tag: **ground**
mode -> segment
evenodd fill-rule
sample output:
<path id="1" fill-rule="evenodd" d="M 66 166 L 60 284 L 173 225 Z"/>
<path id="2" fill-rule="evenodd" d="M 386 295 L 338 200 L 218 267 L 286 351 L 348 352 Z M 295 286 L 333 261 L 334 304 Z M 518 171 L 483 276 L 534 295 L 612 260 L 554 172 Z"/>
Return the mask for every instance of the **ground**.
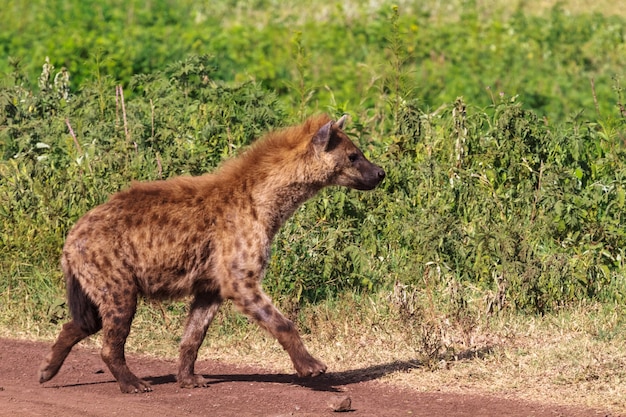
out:
<path id="1" fill-rule="evenodd" d="M 0 339 L 0 416 L 155 416 L 177 416 L 212 415 L 228 417 L 261 416 L 319 416 L 336 414 L 332 407 L 345 397 L 352 399 L 349 415 L 358 416 L 544 416 L 548 417 L 611 416 L 607 412 L 556 405 L 527 402 L 508 398 L 404 390 L 376 381 L 381 373 L 376 367 L 348 372 L 332 373 L 313 379 L 299 379 L 295 375 L 278 373 L 268 370 L 213 361 L 199 361 L 195 370 L 210 379 L 209 388 L 182 389 L 175 383 L 176 361 L 129 355 L 127 359 L 132 370 L 152 384 L 153 392 L 142 394 L 122 394 L 112 376 L 101 360 L 97 350 L 76 346 L 57 375 L 51 382 L 40 385 L 37 380 L 37 368 L 50 346 L 46 343 L 6 339 Z"/>

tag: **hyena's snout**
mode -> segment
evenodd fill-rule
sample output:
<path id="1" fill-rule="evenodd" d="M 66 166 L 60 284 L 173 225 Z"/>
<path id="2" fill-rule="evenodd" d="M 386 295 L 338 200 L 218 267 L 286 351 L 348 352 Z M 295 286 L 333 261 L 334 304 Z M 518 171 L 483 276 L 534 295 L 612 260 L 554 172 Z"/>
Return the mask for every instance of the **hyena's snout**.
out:
<path id="1" fill-rule="evenodd" d="M 385 171 L 379 166 L 368 161 L 364 160 L 363 166 L 359 169 L 361 176 L 360 180 L 355 188 L 363 191 L 375 189 L 382 181 L 386 175 Z"/>
<path id="2" fill-rule="evenodd" d="M 371 165 L 373 165 L 372 172 L 373 182 L 373 186 L 372 188 L 376 187 L 385 178 L 386 174 L 384 170 L 380 167 L 374 164 Z"/>

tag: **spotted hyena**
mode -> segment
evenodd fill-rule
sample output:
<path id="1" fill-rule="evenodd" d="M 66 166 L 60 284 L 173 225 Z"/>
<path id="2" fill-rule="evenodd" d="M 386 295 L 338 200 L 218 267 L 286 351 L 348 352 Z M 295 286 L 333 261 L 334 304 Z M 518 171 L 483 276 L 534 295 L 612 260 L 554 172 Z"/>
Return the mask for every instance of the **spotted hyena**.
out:
<path id="1" fill-rule="evenodd" d="M 385 178 L 385 170 L 368 161 L 342 130 L 346 116 L 335 122 L 323 115 L 307 119 L 303 124 L 267 134 L 239 156 L 226 162 L 214 173 L 193 177 L 182 176 L 168 180 L 133 184 L 129 189 L 113 195 L 108 202 L 93 209 L 81 218 L 70 232 L 64 245 L 61 262 L 66 281 L 69 308 L 72 320 L 64 325 L 55 343 L 39 368 L 39 381 L 43 383 L 54 377 L 75 344 L 102 329 L 102 358 L 118 382 L 122 393 L 150 391 L 150 385 L 133 374 L 125 362 L 124 347 L 136 309 L 138 296 L 160 299 L 171 299 L 192 296 L 189 313 L 180 346 L 178 381 L 181 387 L 206 386 L 205 378 L 193 372 L 197 354 L 208 327 L 223 301 L 229 299 L 241 311 L 274 336 L 288 353 L 299 376 L 316 376 L 326 371 L 326 365 L 309 354 L 292 322 L 281 314 L 260 287 L 268 261 L 272 239 L 283 224 L 300 205 L 324 187 L 338 185 L 360 190 L 372 190 Z"/>

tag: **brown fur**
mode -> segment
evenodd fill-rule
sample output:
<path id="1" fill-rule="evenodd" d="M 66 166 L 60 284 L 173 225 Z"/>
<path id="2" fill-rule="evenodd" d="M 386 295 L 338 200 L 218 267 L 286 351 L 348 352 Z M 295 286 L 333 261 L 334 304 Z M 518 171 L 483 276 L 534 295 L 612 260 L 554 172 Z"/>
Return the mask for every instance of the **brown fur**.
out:
<path id="1" fill-rule="evenodd" d="M 243 312 L 274 336 L 289 354 L 299 376 L 315 376 L 326 371 L 326 366 L 308 353 L 293 324 L 276 309 L 260 286 L 268 261 L 271 242 L 276 232 L 299 205 L 326 186 L 339 185 L 365 190 L 374 188 L 384 177 L 384 171 L 368 161 L 341 130 L 344 118 L 334 124 L 327 116 L 316 116 L 299 125 L 266 135 L 238 157 L 228 161 L 214 173 L 196 177 L 179 177 L 168 180 L 133 184 L 129 189 L 113 195 L 108 202 L 93 209 L 80 219 L 68 235 L 62 254 L 62 267 L 66 278 L 72 322 L 66 323 L 39 371 L 39 382 L 49 381 L 56 374 L 73 346 L 87 336 L 103 330 L 102 357 L 124 392 L 150 391 L 150 386 L 135 376 L 127 367 L 124 356 L 124 346 L 136 308 L 137 296 L 168 299 L 193 296 L 180 348 L 178 382 L 183 387 L 206 386 L 204 378 L 194 373 L 195 358 L 209 325 L 224 299 L 229 299 Z"/>

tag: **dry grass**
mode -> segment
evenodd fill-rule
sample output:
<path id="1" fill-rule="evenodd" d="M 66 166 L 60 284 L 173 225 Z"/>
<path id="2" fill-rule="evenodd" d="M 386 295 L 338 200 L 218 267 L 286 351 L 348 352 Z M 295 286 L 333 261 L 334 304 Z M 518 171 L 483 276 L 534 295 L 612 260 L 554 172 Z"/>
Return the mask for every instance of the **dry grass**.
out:
<path id="1" fill-rule="evenodd" d="M 422 391 L 486 394 L 504 397 L 513 397 L 549 403 L 590 407 L 616 414 L 626 414 L 626 321 L 623 308 L 614 306 L 582 306 L 542 317 L 517 315 L 493 317 L 477 317 L 470 326 L 447 314 L 420 309 L 410 315 L 390 302 L 385 304 L 386 298 L 352 297 L 303 310 L 297 313 L 305 342 L 313 354 L 326 362 L 332 372 L 349 372 L 354 375 L 374 373 L 381 381 Z M 237 314 L 227 305 L 217 318 L 200 352 L 199 358 L 254 365 L 288 373 L 293 372 L 289 359 L 278 343 Z M 177 357 L 177 345 L 182 329 L 181 304 L 171 304 L 162 309 L 141 307 L 128 342 L 128 351 L 168 358 Z M 51 341 L 60 326 L 29 322 L 0 328 L 0 336 Z M 99 337 L 83 343 L 92 346 L 99 346 Z"/>
<path id="2" fill-rule="evenodd" d="M 389 375 L 385 381 L 429 391 L 437 391 L 487 393 L 500 396 L 508 396 L 553 403 L 585 406 L 620 413 L 626 412 L 626 346 L 621 333 L 618 339 L 604 339 L 595 332 L 593 319 L 589 320 L 587 308 L 542 318 L 510 317 L 491 321 L 485 340 L 490 340 L 487 354 L 445 363 L 441 368 L 431 372 L 423 369 L 416 369 L 409 372 Z"/>

